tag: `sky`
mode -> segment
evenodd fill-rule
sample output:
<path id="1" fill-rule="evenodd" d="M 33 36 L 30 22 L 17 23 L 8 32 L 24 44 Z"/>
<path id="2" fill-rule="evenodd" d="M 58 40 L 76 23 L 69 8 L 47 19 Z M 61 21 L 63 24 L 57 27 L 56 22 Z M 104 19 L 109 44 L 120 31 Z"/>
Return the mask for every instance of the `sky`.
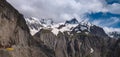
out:
<path id="1" fill-rule="evenodd" d="M 37 19 L 46 18 L 51 18 L 57 22 L 57 23 L 62 22 L 66 20 L 69 20 L 75 17 L 76 19 L 77 17 L 77 20 L 81 21 L 85 20 L 90 22 L 98 26 L 103 27 L 106 32 L 113 31 L 119 31 L 120 33 L 120 0 L 6 0 L 15 7 L 19 12 L 23 14 L 25 18 L 34 17 L 39 18 Z"/>

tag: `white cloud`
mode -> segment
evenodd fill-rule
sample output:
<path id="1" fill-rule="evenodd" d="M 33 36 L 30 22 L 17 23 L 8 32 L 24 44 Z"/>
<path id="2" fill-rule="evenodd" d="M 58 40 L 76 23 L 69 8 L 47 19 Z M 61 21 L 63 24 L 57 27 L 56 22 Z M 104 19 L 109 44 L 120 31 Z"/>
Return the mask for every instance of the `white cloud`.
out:
<path id="1" fill-rule="evenodd" d="M 120 14 L 120 4 L 116 3 L 110 5 L 109 3 L 109 5 L 104 1 L 106 0 L 6 0 L 9 2 L 17 9 L 23 14 L 24 14 L 25 17 L 36 17 L 41 19 L 42 18 L 53 18 L 56 22 L 60 22 L 71 19 L 71 18 L 75 17 L 80 21 L 84 20 L 83 19 L 83 17 L 85 13 L 98 12 L 109 12 L 117 14 Z M 116 23 L 120 22 L 120 19 L 115 17 L 113 17 L 107 20 L 102 20 L 104 19 L 98 20 L 94 20 L 92 23 L 96 25 L 100 26 L 104 28 L 105 32 L 118 31 L 120 32 L 120 28 L 111 28 L 107 27 L 110 26 Z M 84 18 L 87 20 L 88 22 L 88 18 Z"/>
<path id="2" fill-rule="evenodd" d="M 96 12 L 102 11 L 104 12 L 108 10 L 105 8 L 104 9 L 104 4 L 102 4 L 106 1 L 102 0 L 83 0 L 85 1 L 81 0 L 6 0 L 9 2 L 17 9 L 27 17 L 29 17 L 33 16 L 39 18 L 53 18 L 57 21 L 63 21 L 67 19 L 68 20 L 69 15 L 70 17 L 69 19 L 73 17 L 78 17 L 76 18 L 81 17 L 78 19 L 81 19 L 84 15 L 85 13 Z M 64 15 L 66 16 L 63 16 Z"/>
<path id="3" fill-rule="evenodd" d="M 74 17 L 75 17 L 81 21 L 83 20 L 83 17 L 85 13 L 98 12 L 109 12 L 117 14 L 120 14 L 120 4 L 116 3 L 110 5 L 109 3 L 109 5 L 104 1 L 106 0 L 6 0 L 9 2 L 17 9 L 23 14 L 24 14 L 25 17 L 30 17 L 34 16 L 32 17 L 43 18 L 52 18 L 56 21 L 58 22 L 62 22 L 62 21 L 70 19 Z M 104 27 L 104 29 L 106 32 L 115 31 L 119 31 L 120 33 L 120 28 L 109 28 L 105 26 L 109 26 L 112 25 L 119 22 L 120 22 L 120 19 L 115 17 L 113 17 L 107 20 L 94 20 L 92 23 L 99 26 Z M 86 20 L 88 20 L 87 17 Z"/>
<path id="4" fill-rule="evenodd" d="M 103 28 L 106 33 L 112 32 L 117 31 L 115 32 L 120 32 L 120 28 L 114 28 L 109 26 L 111 26 L 117 24 L 115 23 L 120 23 L 120 19 L 116 17 L 111 17 L 110 19 L 102 20 L 104 19 L 94 20 L 92 23 L 99 26 Z"/>
<path id="5" fill-rule="evenodd" d="M 111 5 L 107 5 L 107 7 L 105 8 L 107 8 L 109 12 L 116 14 L 120 14 L 120 4 L 116 3 L 115 3 Z"/>
<path id="6" fill-rule="evenodd" d="M 94 20 L 92 23 L 96 25 L 99 25 L 100 26 L 102 21 L 104 20 Z"/>
<path id="7" fill-rule="evenodd" d="M 106 0 L 83 0 L 85 1 L 81 0 L 6 0 L 9 2 L 22 13 L 26 16 L 29 17 L 34 16 L 40 18 L 53 18 L 57 19 L 61 17 L 61 15 L 66 14 L 70 15 L 68 16 L 76 17 L 73 15 L 77 15 L 82 17 L 83 14 L 93 12 L 100 12 L 100 11 L 104 12 L 108 12 L 120 14 L 120 4 L 116 3 L 112 4 L 113 5 L 109 5 L 104 1 Z"/>
<path id="8" fill-rule="evenodd" d="M 107 33 L 117 31 L 115 32 L 120 32 L 120 28 L 116 28 L 108 27 L 103 27 L 104 31 Z"/>
<path id="9" fill-rule="evenodd" d="M 110 26 L 120 22 L 120 19 L 116 17 L 112 17 L 106 22 L 108 23 L 104 26 Z"/>
<path id="10" fill-rule="evenodd" d="M 107 27 L 106 26 L 108 27 L 111 26 L 120 22 L 120 18 L 114 17 L 109 18 L 111 19 L 102 19 L 94 20 L 92 23 L 99 26 L 103 27 Z"/>

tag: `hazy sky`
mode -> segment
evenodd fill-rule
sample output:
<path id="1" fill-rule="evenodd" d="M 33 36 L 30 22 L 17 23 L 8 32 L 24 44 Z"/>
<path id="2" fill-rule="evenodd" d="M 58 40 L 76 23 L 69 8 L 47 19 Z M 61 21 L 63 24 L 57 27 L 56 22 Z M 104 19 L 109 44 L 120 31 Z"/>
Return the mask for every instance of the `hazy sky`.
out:
<path id="1" fill-rule="evenodd" d="M 78 19 L 80 21 L 85 19 L 93 23 L 93 24 L 98 25 L 105 28 L 106 30 L 106 28 L 110 28 L 112 31 L 114 27 L 115 28 L 117 29 L 115 30 L 120 30 L 120 0 L 6 0 L 11 4 L 21 13 L 26 17 L 35 17 L 39 19 L 44 18 L 52 18 L 57 22 L 62 22 L 66 20 L 68 20 L 74 17 Z"/>

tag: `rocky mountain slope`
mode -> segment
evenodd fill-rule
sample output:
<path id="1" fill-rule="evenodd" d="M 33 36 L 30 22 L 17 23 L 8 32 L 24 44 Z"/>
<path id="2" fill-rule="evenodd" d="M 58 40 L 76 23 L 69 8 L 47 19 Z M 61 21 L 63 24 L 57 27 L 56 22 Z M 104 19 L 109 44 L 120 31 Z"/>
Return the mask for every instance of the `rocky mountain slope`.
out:
<path id="1" fill-rule="evenodd" d="M 0 0 L 0 57 L 54 57 L 54 53 L 53 55 L 51 50 L 50 52 L 48 48 L 43 48 L 46 47 L 41 44 L 37 44 L 37 41 L 34 40 L 30 34 L 29 30 L 23 17 L 23 15 L 22 15 L 8 3 L 7 4 L 6 0 Z"/>
<path id="2" fill-rule="evenodd" d="M 63 24 L 55 28 L 58 28 L 55 32 L 59 31 L 56 35 L 53 31 L 54 29 L 53 27 L 44 29 L 43 27 L 39 32 L 37 32 L 34 36 L 34 40 L 35 38 L 38 42 L 41 41 L 42 41 L 44 45 L 48 46 L 50 49 L 54 50 L 55 54 L 56 57 L 108 57 L 112 56 L 109 54 L 113 51 L 110 49 L 114 49 L 113 47 L 115 44 L 117 40 L 115 39 L 109 38 L 105 33 L 103 29 L 97 26 L 93 25 L 91 25 L 91 26 L 87 24 L 86 25 L 84 24 L 80 24 L 82 23 L 78 24 L 77 22 L 77 25 L 75 21 L 71 23 L 71 19 L 70 22 L 66 21 L 68 22 L 67 25 L 65 21 L 65 24 Z M 60 29 L 64 29 L 64 31 L 62 30 Z M 59 28 L 60 26 L 62 28 Z"/>
<path id="3" fill-rule="evenodd" d="M 35 39 L 39 42 L 41 42 L 42 41 L 44 45 L 45 45 L 49 48 L 53 50 L 55 52 L 55 56 L 58 57 L 113 57 L 117 55 L 112 54 L 114 49 L 116 49 L 115 45 L 119 43 L 116 42 L 120 42 L 117 39 L 111 38 L 106 34 L 102 28 L 95 25 L 91 24 L 87 22 L 82 22 L 76 21 L 78 20 L 74 18 L 70 20 L 68 20 L 64 23 L 54 24 L 49 25 L 48 27 L 48 25 L 44 23 L 44 24 L 39 21 L 41 20 L 32 23 L 33 25 L 33 29 L 35 24 L 36 23 L 42 25 L 36 28 L 40 29 L 35 31 L 37 32 L 32 36 L 34 36 L 34 40 Z M 27 21 L 28 26 L 30 26 L 31 23 Z M 34 20 L 36 20 L 36 18 L 32 18 L 32 22 Z M 31 27 L 29 27 L 32 31 Z M 50 21 L 49 23 L 51 23 Z"/>
<path id="4" fill-rule="evenodd" d="M 75 18 L 71 20 L 69 20 L 64 23 L 62 23 L 54 25 L 53 21 L 50 19 L 47 21 L 43 19 L 44 20 L 40 20 L 32 18 L 26 20 L 26 23 L 22 15 L 8 3 L 4 0 L 0 0 L 0 57 L 120 57 L 120 53 L 119 55 L 120 49 L 120 39 L 116 39 L 108 37 L 108 36 L 104 31 L 103 29 L 97 26 L 93 25 L 89 23 L 79 23 Z M 30 31 L 32 34 L 33 33 L 31 37 Z M 27 26 L 28 24 L 28 28 Z M 29 32 L 29 28 L 30 30 Z"/>
<path id="5" fill-rule="evenodd" d="M 88 33 L 92 34 L 96 34 L 98 36 L 104 36 L 102 37 L 106 36 L 107 36 L 107 35 L 102 28 L 99 27 L 88 22 L 80 22 L 75 18 L 74 18 L 70 20 L 65 21 L 67 22 L 61 23 L 57 23 L 59 24 L 54 23 L 54 21 L 53 20 L 45 19 L 38 19 L 34 17 L 30 17 L 32 18 L 27 18 L 25 19 L 28 26 L 32 35 L 36 34 L 37 32 L 43 29 L 52 30 L 50 31 L 54 33 L 53 34 L 57 35 L 59 33 L 57 32 L 62 32 L 62 33 L 66 31 L 70 34 L 73 33 L 83 33 L 90 34 Z"/>
<path id="6" fill-rule="evenodd" d="M 108 35 L 113 38 L 120 38 L 120 32 L 114 31 L 113 32 L 109 32 Z"/>

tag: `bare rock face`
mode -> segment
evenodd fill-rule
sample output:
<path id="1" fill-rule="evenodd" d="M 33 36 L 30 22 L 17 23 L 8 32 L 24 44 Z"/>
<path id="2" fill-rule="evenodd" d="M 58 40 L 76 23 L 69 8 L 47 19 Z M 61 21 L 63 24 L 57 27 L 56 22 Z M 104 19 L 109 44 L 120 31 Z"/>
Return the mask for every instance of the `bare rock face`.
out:
<path id="1" fill-rule="evenodd" d="M 28 35 L 30 37 L 28 33 L 29 33 L 29 29 L 28 29 L 26 24 L 25 26 L 25 22 L 24 19 L 22 15 L 18 13 L 19 12 L 12 8 L 14 7 L 11 6 L 3 0 L 4 1 L 0 1 L 0 45 L 2 45 L 4 47 L 11 46 L 17 44 L 19 44 L 25 46 L 27 45 L 27 43 L 23 44 L 25 42 L 29 42 L 27 41 Z M 16 41 L 12 41 L 12 39 L 18 40 Z M 19 39 L 20 38 L 22 39 Z"/>
<path id="2" fill-rule="evenodd" d="M 8 3 L 7 4 L 6 0 L 0 0 L 0 57 L 54 57 L 54 55 L 50 54 L 53 52 L 49 51 L 51 52 L 47 51 L 50 50 L 46 48 L 40 44 L 37 44 L 37 41 L 33 39 L 31 35 L 30 34 L 29 30 L 24 19 L 22 15 Z"/>
<path id="3" fill-rule="evenodd" d="M 72 35 L 67 34 L 67 32 L 62 33 L 60 32 L 59 31 L 58 35 L 54 35 L 50 30 L 42 30 L 38 32 L 38 33 L 34 35 L 34 40 L 35 38 L 38 42 L 42 42 L 43 44 L 44 45 L 48 47 L 53 50 L 53 53 L 54 51 L 56 57 L 109 57 L 111 56 L 111 52 L 114 51 L 111 49 L 115 49 L 114 47 L 115 43 L 116 45 L 117 39 L 113 39 L 108 37 L 105 37 L 101 36 L 101 37 L 97 35 L 90 34 L 76 33 L 75 33 Z"/>
<path id="4" fill-rule="evenodd" d="M 108 36 L 103 29 L 104 28 L 99 27 L 94 25 L 95 26 L 91 26 L 90 29 L 91 32 L 90 33 L 94 35 L 96 35 L 102 37 L 108 37 Z"/>
<path id="5" fill-rule="evenodd" d="M 110 54 L 111 56 L 109 57 L 120 57 L 120 53 L 119 55 L 120 51 L 120 39 L 118 39 L 116 43 L 112 49 L 112 52 Z"/>

